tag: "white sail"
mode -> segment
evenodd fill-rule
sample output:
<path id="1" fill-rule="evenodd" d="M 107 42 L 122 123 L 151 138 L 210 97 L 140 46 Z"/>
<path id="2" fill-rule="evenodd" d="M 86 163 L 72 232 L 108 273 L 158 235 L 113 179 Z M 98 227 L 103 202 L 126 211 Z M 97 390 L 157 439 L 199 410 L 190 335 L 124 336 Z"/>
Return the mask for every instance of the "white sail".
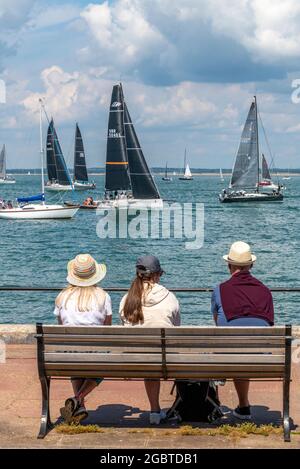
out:
<path id="1" fill-rule="evenodd" d="M 220 177 L 221 181 L 224 181 L 223 172 L 222 173 L 222 168 L 220 168 Z"/>
<path id="2" fill-rule="evenodd" d="M 187 162 L 185 170 L 184 177 L 188 178 L 192 177 L 192 174 L 190 170 L 189 164 Z"/>

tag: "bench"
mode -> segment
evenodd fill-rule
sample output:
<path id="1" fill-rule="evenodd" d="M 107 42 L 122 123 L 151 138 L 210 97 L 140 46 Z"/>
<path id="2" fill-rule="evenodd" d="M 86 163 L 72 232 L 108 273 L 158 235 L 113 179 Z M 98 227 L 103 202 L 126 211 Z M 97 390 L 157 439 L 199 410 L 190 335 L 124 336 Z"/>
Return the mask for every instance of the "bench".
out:
<path id="1" fill-rule="evenodd" d="M 50 382 L 52 377 L 62 377 L 67 378 L 79 376 L 90 378 L 102 377 L 107 378 L 130 378 L 134 379 L 153 378 L 165 380 L 182 379 L 239 379 L 278 380 L 283 381 L 283 418 L 284 440 L 290 441 L 289 395 L 291 371 L 291 326 L 261 327 L 192 327 L 154 328 L 111 326 L 71 326 L 45 325 L 38 323 L 37 328 L 37 347 L 38 369 L 42 392 L 42 409 L 41 424 L 38 438 L 44 438 L 52 427 L 49 410 L 49 402 Z"/>

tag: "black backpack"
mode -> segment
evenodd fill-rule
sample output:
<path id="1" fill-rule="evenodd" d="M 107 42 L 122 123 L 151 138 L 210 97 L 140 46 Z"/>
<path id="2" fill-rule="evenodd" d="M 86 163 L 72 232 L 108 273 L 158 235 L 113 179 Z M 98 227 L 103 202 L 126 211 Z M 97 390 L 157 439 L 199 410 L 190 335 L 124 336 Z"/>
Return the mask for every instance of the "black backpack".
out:
<path id="1" fill-rule="evenodd" d="M 223 416 L 223 414 L 220 408 L 220 403 L 217 397 L 216 387 L 212 381 L 201 381 L 179 380 L 175 380 L 174 386 L 176 387 L 176 398 L 171 408 L 167 412 L 167 419 L 176 418 L 180 422 L 184 421 L 191 422 L 207 422 L 211 423 Z"/>

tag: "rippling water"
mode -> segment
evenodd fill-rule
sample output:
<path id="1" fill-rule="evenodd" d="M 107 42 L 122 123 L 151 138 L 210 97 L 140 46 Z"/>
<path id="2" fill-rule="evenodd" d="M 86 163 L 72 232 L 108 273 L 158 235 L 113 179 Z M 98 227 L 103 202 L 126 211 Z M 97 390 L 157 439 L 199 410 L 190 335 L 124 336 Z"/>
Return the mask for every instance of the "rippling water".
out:
<path id="1" fill-rule="evenodd" d="M 218 202 L 218 194 L 223 186 L 218 177 L 196 177 L 190 182 L 181 181 L 163 182 L 158 175 L 156 179 L 163 199 L 181 202 L 202 202 L 205 206 L 205 245 L 198 251 L 184 249 L 184 240 L 176 239 L 99 239 L 96 234 L 97 216 L 95 212 L 79 211 L 74 220 L 50 221 L 16 221 L 0 220 L 1 239 L 0 264 L 1 285 L 38 286 L 59 286 L 65 283 L 67 261 L 80 252 L 89 252 L 99 261 L 106 262 L 109 271 L 102 286 L 127 286 L 134 275 L 135 260 L 141 254 L 152 253 L 158 256 L 166 272 L 162 282 L 168 287 L 211 287 L 227 278 L 227 270 L 222 258 L 233 241 L 239 239 L 250 242 L 258 260 L 253 273 L 271 287 L 300 287 L 299 273 L 300 253 L 299 241 L 300 219 L 300 178 L 294 176 L 287 184 L 285 202 L 276 204 L 223 205 Z M 55 293 L 29 293 L 0 292 L 0 323 L 32 323 L 37 321 L 54 322 L 52 313 Z M 210 307 L 210 295 L 206 293 L 179 294 L 182 311 L 183 324 L 211 324 Z M 300 294 L 274 293 L 277 323 L 299 323 L 298 307 Z M 17 183 L 13 186 L 0 186 L 0 196 L 11 200 L 17 196 L 39 193 L 40 178 L 36 176 L 17 176 Z M 102 196 L 104 176 L 96 176 L 97 189 L 92 195 L 96 198 Z M 112 294 L 114 315 L 114 323 L 118 322 L 117 312 L 120 294 Z M 76 197 L 85 198 L 85 193 L 77 193 Z"/>

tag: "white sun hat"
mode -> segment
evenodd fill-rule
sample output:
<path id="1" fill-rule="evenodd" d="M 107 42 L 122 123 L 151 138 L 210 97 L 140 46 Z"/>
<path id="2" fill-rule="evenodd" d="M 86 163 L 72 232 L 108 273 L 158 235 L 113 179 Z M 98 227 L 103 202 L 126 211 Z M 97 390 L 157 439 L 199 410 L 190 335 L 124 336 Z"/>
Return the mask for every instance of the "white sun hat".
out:
<path id="1" fill-rule="evenodd" d="M 72 260 L 68 264 L 68 274 L 67 279 L 68 283 L 75 286 L 86 287 L 95 285 L 101 281 L 106 275 L 107 268 L 105 264 L 98 264 L 92 256 L 88 254 L 79 254 Z"/>
<path id="2" fill-rule="evenodd" d="M 247 266 L 252 264 L 256 261 L 257 257 L 251 253 L 251 249 L 249 244 L 241 241 L 237 241 L 232 244 L 228 255 L 224 255 L 223 258 L 227 263 L 239 266 Z"/>

